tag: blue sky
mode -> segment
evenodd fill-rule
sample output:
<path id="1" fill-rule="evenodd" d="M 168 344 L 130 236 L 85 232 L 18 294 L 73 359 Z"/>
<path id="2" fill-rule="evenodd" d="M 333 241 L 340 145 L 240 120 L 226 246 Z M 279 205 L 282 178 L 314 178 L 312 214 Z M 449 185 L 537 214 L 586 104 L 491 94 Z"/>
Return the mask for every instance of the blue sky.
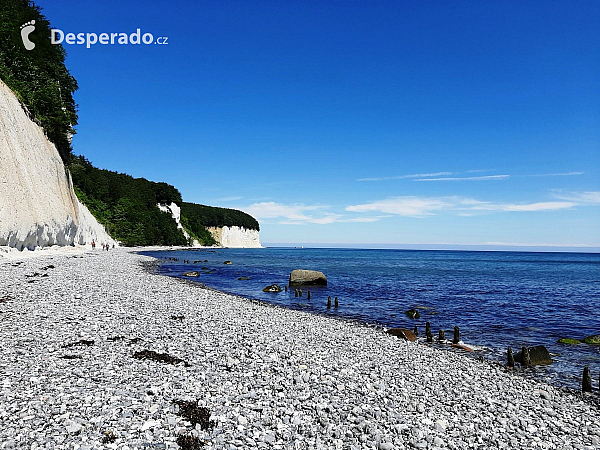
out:
<path id="1" fill-rule="evenodd" d="M 259 219 L 263 243 L 433 244 L 575 246 L 600 246 L 600 5 L 599 1 L 405 2 L 366 2 L 134 1 L 39 0 L 53 26 L 67 32 L 145 32 L 168 37 L 168 45 L 66 45 L 68 67 L 79 83 L 80 122 L 73 149 L 101 167 L 176 185 L 186 201 L 244 209 Z"/>

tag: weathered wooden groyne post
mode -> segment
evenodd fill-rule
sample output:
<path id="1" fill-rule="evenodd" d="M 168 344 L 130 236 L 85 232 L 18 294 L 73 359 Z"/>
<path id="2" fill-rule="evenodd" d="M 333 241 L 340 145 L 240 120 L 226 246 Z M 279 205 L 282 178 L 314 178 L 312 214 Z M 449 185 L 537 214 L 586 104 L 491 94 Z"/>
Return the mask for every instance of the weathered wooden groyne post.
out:
<path id="1" fill-rule="evenodd" d="M 528 348 L 525 346 L 522 347 L 521 356 L 521 363 L 522 367 L 526 367 L 530 366 L 530 357 Z"/>
<path id="2" fill-rule="evenodd" d="M 311 298 L 311 292 L 309 291 L 307 291 L 307 300 L 310 300 Z"/>
<path id="3" fill-rule="evenodd" d="M 339 305 L 338 298 L 339 297 L 335 297 L 334 302 L 334 308 L 337 309 Z"/>
<path id="4" fill-rule="evenodd" d="M 328 296 L 327 303 L 327 309 L 330 309 L 331 307 L 331 296 Z"/>
<path id="5" fill-rule="evenodd" d="M 582 388 L 582 392 L 592 392 L 591 372 L 588 366 L 585 366 L 583 370 Z"/>
<path id="6" fill-rule="evenodd" d="M 298 297 L 298 289 L 295 289 L 295 297 Z"/>
<path id="7" fill-rule="evenodd" d="M 514 369 L 514 357 L 513 352 L 511 347 L 508 347 L 507 354 L 507 367 L 512 369 L 513 367 Z"/>
<path id="8" fill-rule="evenodd" d="M 441 329 L 439 330 L 438 339 L 440 341 L 444 341 L 445 339 L 445 333 L 443 329 Z"/>
<path id="9" fill-rule="evenodd" d="M 303 293 L 301 289 L 298 290 L 299 293 L 299 297 L 302 297 Z"/>
<path id="10" fill-rule="evenodd" d="M 289 286 L 285 285 L 285 292 L 288 292 L 288 287 Z"/>
<path id="11" fill-rule="evenodd" d="M 458 344 L 460 340 L 460 330 L 458 326 L 456 326 L 454 327 L 453 344 Z"/>
<path id="12" fill-rule="evenodd" d="M 415 336 L 418 336 L 418 328 L 416 324 L 414 327 L 414 331 L 413 331 Z"/>
<path id="13" fill-rule="evenodd" d="M 426 333 L 426 338 L 427 342 L 433 342 L 433 336 L 431 332 L 431 327 L 430 322 L 426 322 L 426 330 L 425 335 Z"/>

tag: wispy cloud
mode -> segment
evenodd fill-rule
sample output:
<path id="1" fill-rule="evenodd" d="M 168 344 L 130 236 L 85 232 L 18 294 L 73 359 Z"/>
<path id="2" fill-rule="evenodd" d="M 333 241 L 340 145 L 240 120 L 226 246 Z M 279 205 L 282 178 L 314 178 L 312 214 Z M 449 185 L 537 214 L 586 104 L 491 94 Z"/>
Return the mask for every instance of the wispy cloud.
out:
<path id="1" fill-rule="evenodd" d="M 337 221 L 339 222 L 362 223 L 370 223 L 378 221 L 383 217 L 381 216 L 375 216 L 373 217 L 359 217 L 347 219 L 341 219 Z"/>
<path id="2" fill-rule="evenodd" d="M 383 177 L 365 178 L 357 179 L 357 181 L 377 181 L 392 180 L 401 179 L 422 178 L 429 177 L 446 176 L 453 175 L 453 172 L 437 172 L 433 173 L 411 174 L 405 175 L 391 176 Z"/>
<path id="3" fill-rule="evenodd" d="M 393 197 L 364 204 L 347 206 L 345 211 L 356 212 L 382 212 L 388 214 L 420 218 L 434 215 L 442 211 L 455 211 L 457 215 L 467 217 L 483 212 L 529 212 L 550 211 L 574 208 L 578 203 L 571 201 L 556 201 L 525 203 L 503 203 L 482 201 L 476 199 L 453 196 L 441 197 L 428 197 L 403 196 L 399 197 Z"/>
<path id="4" fill-rule="evenodd" d="M 415 217 L 423 217 L 433 215 L 437 211 L 448 208 L 454 203 L 448 198 L 442 198 L 407 196 L 399 196 L 364 204 L 352 205 L 345 208 L 348 212 L 382 212 L 388 214 Z"/>
<path id="5" fill-rule="evenodd" d="M 578 203 L 570 202 L 537 202 L 533 203 L 513 204 L 491 203 L 482 203 L 484 204 L 470 206 L 469 209 L 473 210 L 496 211 L 547 211 L 565 209 L 573 208 Z"/>
<path id="6" fill-rule="evenodd" d="M 558 199 L 563 200 L 574 202 L 586 205 L 595 205 L 600 204 L 600 191 L 571 192 L 556 191 L 556 189 L 553 193 L 554 197 Z"/>
<path id="7" fill-rule="evenodd" d="M 309 205 L 297 204 L 289 205 L 273 202 L 263 202 L 259 203 L 255 203 L 249 206 L 239 208 L 260 220 L 263 219 L 282 219 L 281 224 L 303 224 L 307 223 L 320 224 L 329 224 L 334 222 L 341 217 L 340 215 L 322 211 L 329 208 L 329 206 L 323 205 Z M 316 215 L 308 212 L 317 212 L 321 210 L 321 213 Z"/>
<path id="8" fill-rule="evenodd" d="M 586 172 L 582 172 L 581 171 L 577 172 L 571 172 L 555 173 L 535 174 L 525 175 L 521 175 L 519 176 L 532 177 L 547 177 L 568 176 L 575 176 L 582 175 Z"/>
<path id="9" fill-rule="evenodd" d="M 424 178 L 414 179 L 413 181 L 423 182 L 444 181 L 480 181 L 499 180 L 508 179 L 511 175 L 491 175 L 487 176 L 483 176 L 463 177 L 454 177 L 432 178 Z"/>
<path id="10" fill-rule="evenodd" d="M 491 169 L 473 169 L 471 170 L 467 170 L 466 173 L 481 173 L 494 171 Z"/>

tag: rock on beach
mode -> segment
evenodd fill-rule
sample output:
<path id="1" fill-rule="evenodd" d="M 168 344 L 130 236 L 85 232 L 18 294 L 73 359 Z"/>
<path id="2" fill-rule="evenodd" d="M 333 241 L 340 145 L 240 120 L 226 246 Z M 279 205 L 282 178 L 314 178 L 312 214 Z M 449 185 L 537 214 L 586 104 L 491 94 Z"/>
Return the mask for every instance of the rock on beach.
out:
<path id="1" fill-rule="evenodd" d="M 290 286 L 315 285 L 327 285 L 327 278 L 323 273 L 319 271 L 301 269 L 297 269 L 290 272 L 289 283 Z"/>
<path id="2" fill-rule="evenodd" d="M 177 440 L 207 442 L 203 448 L 225 450 L 263 448 L 298 450 L 327 449 L 459 449 L 474 448 L 597 449 L 600 441 L 600 410 L 589 398 L 505 371 L 501 365 L 466 357 L 461 354 L 399 339 L 378 329 L 329 317 L 268 305 L 202 287 L 184 279 L 158 275 L 149 270 L 156 260 L 124 248 L 113 251 L 26 259 L 19 265 L 0 259 L 0 298 L 11 298 L 0 305 L 0 449 L 42 449 L 151 448 L 178 449 Z M 133 358 L 135 353 L 146 350 L 179 358 L 188 365 Z M 30 285 L 24 276 L 52 263 L 50 275 Z M 203 417 L 195 427 L 183 414 L 181 405 Z M 63 348 L 63 344 L 92 340 L 95 344 Z M 185 316 L 185 320 L 171 320 L 173 315 Z"/>

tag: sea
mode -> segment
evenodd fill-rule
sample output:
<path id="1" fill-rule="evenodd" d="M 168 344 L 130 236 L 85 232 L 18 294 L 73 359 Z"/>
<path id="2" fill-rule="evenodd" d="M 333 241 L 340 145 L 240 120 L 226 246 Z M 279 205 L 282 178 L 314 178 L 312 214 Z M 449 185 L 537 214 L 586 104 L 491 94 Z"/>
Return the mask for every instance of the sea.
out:
<path id="1" fill-rule="evenodd" d="M 159 269 L 160 274 L 189 279 L 222 291 L 286 307 L 382 327 L 418 328 L 422 339 L 425 334 L 425 325 L 428 321 L 436 339 L 440 329 L 445 330 L 446 339 L 452 339 L 454 326 L 459 326 L 462 341 L 479 349 L 468 356 L 485 358 L 504 363 L 509 345 L 516 352 L 523 346 L 545 345 L 551 353 L 554 363 L 528 370 L 528 375 L 555 385 L 580 389 L 583 366 L 590 366 L 596 390 L 600 371 L 600 346 L 558 344 L 558 339 L 567 337 L 579 339 L 600 333 L 600 253 L 555 253 L 415 250 L 326 248 L 274 248 L 257 249 L 201 249 L 143 252 L 160 260 Z M 275 283 L 284 288 L 293 269 L 308 269 L 322 271 L 329 281 L 326 287 L 304 287 L 302 297 L 295 297 L 295 289 L 274 293 L 263 292 L 262 288 Z M 338 297 L 339 307 L 327 309 L 327 299 Z M 412 320 L 404 313 L 410 309 L 417 309 L 421 316 Z M 199 271 L 199 277 L 184 277 L 183 272 Z M 439 345 L 452 351 L 448 345 Z"/>

